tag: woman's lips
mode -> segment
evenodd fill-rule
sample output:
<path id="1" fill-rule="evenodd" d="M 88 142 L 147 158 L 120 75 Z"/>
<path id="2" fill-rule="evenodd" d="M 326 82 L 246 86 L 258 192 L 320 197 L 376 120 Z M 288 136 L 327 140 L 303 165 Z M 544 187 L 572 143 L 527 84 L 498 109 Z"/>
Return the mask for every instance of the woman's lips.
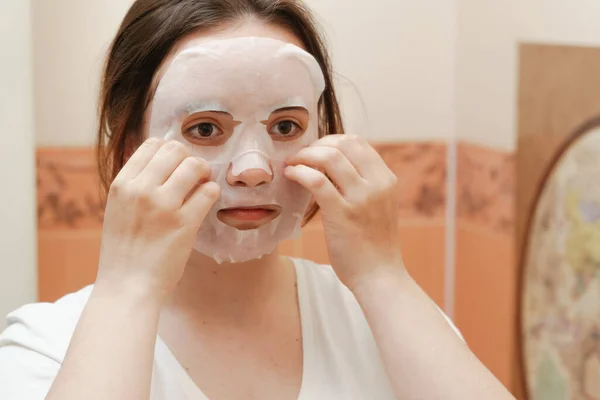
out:
<path id="1" fill-rule="evenodd" d="M 239 230 L 246 230 L 255 229 L 260 226 L 272 221 L 281 214 L 281 207 L 276 205 L 259 205 L 261 206 L 243 207 L 239 207 L 222 209 L 217 212 L 217 216 L 220 221 Z"/>

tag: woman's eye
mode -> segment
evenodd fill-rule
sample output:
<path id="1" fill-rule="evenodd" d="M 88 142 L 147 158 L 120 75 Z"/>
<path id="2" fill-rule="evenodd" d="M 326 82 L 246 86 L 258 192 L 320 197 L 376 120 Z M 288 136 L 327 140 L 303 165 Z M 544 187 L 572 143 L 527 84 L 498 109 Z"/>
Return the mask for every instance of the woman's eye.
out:
<path id="1" fill-rule="evenodd" d="M 193 126 L 187 129 L 186 132 L 195 138 L 204 139 L 212 139 L 223 134 L 220 128 L 214 124 L 205 122 L 206 123 L 200 123 Z"/>
<path id="2" fill-rule="evenodd" d="M 298 124 L 292 121 L 288 120 L 284 120 L 279 122 L 278 122 L 272 126 L 269 133 L 273 135 L 277 135 L 287 137 L 292 137 L 298 134 L 302 129 Z"/>

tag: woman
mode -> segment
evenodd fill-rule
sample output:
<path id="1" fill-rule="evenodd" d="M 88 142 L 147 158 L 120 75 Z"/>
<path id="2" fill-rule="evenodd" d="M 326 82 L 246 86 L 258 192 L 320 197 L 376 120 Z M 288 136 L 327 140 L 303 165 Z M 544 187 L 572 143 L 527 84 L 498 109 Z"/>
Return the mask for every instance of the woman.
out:
<path id="1" fill-rule="evenodd" d="M 109 188 L 98 274 L 95 285 L 50 304 L 27 305 L 9 316 L 9 326 L 0 338 L 0 397 L 4 399 L 278 399 L 506 399 L 512 397 L 477 360 L 429 298 L 408 275 L 398 250 L 397 207 L 393 194 L 395 177 L 374 150 L 360 138 L 334 134 L 343 132 L 326 50 L 307 10 L 295 0 L 138 0 L 132 5 L 112 45 L 103 78 L 99 131 L 99 172 Z M 294 232 L 300 215 L 289 208 L 303 209 L 306 220 L 314 214 L 319 205 L 332 267 L 281 257 L 272 248 Z M 234 204 L 238 195 L 256 199 L 266 193 L 273 194 L 271 204 Z M 296 99 L 272 111 L 263 99 L 283 95 Z M 180 100 L 189 95 L 195 103 L 176 112 Z M 263 119 L 251 119 L 257 109 L 268 110 Z M 307 192 L 317 205 L 306 208 Z M 220 99 L 195 99 L 208 93 Z"/>

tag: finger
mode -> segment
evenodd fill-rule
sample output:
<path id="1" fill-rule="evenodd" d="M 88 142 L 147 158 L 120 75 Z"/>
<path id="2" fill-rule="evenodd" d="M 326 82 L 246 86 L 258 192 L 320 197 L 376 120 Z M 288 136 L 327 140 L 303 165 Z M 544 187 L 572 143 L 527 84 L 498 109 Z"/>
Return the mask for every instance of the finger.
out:
<path id="1" fill-rule="evenodd" d="M 190 155 L 189 151 L 182 143 L 175 141 L 168 141 L 159 149 L 136 179 L 142 183 L 142 186 L 155 186 L 162 185 L 171 175 L 184 159 Z"/>
<path id="2" fill-rule="evenodd" d="M 150 138 L 143 142 L 125 164 L 115 179 L 116 180 L 130 180 L 136 178 L 141 173 L 164 143 L 164 140 L 156 138 Z"/>
<path id="3" fill-rule="evenodd" d="M 352 135 L 327 135 L 314 143 L 314 146 L 323 146 L 334 147 L 342 152 L 352 164 L 360 175 L 369 181 L 376 179 L 381 175 L 381 171 L 388 169 L 384 161 L 371 145 L 365 139 Z"/>
<path id="4" fill-rule="evenodd" d="M 346 201 L 333 184 L 323 173 L 305 165 L 287 166 L 284 173 L 287 178 L 296 182 L 311 192 L 316 201 L 324 212 L 334 212 L 339 210 L 347 205 Z"/>
<path id="5" fill-rule="evenodd" d="M 182 205 L 195 187 L 206 182 L 210 179 L 212 171 L 210 165 L 205 161 L 201 159 L 192 157 L 187 157 L 179 165 L 159 190 L 164 191 L 167 195 L 175 197 Z"/>
<path id="6" fill-rule="evenodd" d="M 214 182 L 207 182 L 197 187 L 197 188 L 186 201 L 181 208 L 182 212 L 187 216 L 196 229 L 198 229 L 204 220 L 211 208 L 219 198 L 220 194 L 220 188 L 218 184 Z"/>
<path id="7" fill-rule="evenodd" d="M 313 147 L 308 147 L 303 149 L 290 159 L 288 161 L 288 165 L 294 166 L 300 164 L 302 164 L 325 172 L 326 174 L 341 191 L 344 195 L 348 195 L 352 190 L 361 189 L 366 183 L 346 156 L 339 150 L 332 147 L 317 146 Z"/>

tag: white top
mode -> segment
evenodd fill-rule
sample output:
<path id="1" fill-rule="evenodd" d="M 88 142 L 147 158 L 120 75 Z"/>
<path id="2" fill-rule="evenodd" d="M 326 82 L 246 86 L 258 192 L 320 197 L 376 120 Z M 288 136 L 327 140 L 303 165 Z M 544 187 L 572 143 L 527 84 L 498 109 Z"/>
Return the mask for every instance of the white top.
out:
<path id="1" fill-rule="evenodd" d="M 295 259 L 299 305 L 301 318 L 303 347 L 303 376 L 299 400 L 356 399 L 395 400 L 373 337 L 362 311 L 353 295 L 338 279 L 330 266 L 318 265 L 306 260 Z M 44 399 L 62 363 L 71 337 L 83 308 L 93 287 L 89 286 L 79 291 L 68 295 L 53 303 L 41 303 L 26 305 L 8 315 L 8 327 L 0 336 L 0 400 L 40 400 Z M 158 336 L 156 344 L 151 395 L 151 400 L 208 400 L 179 363 L 163 341 Z"/>

